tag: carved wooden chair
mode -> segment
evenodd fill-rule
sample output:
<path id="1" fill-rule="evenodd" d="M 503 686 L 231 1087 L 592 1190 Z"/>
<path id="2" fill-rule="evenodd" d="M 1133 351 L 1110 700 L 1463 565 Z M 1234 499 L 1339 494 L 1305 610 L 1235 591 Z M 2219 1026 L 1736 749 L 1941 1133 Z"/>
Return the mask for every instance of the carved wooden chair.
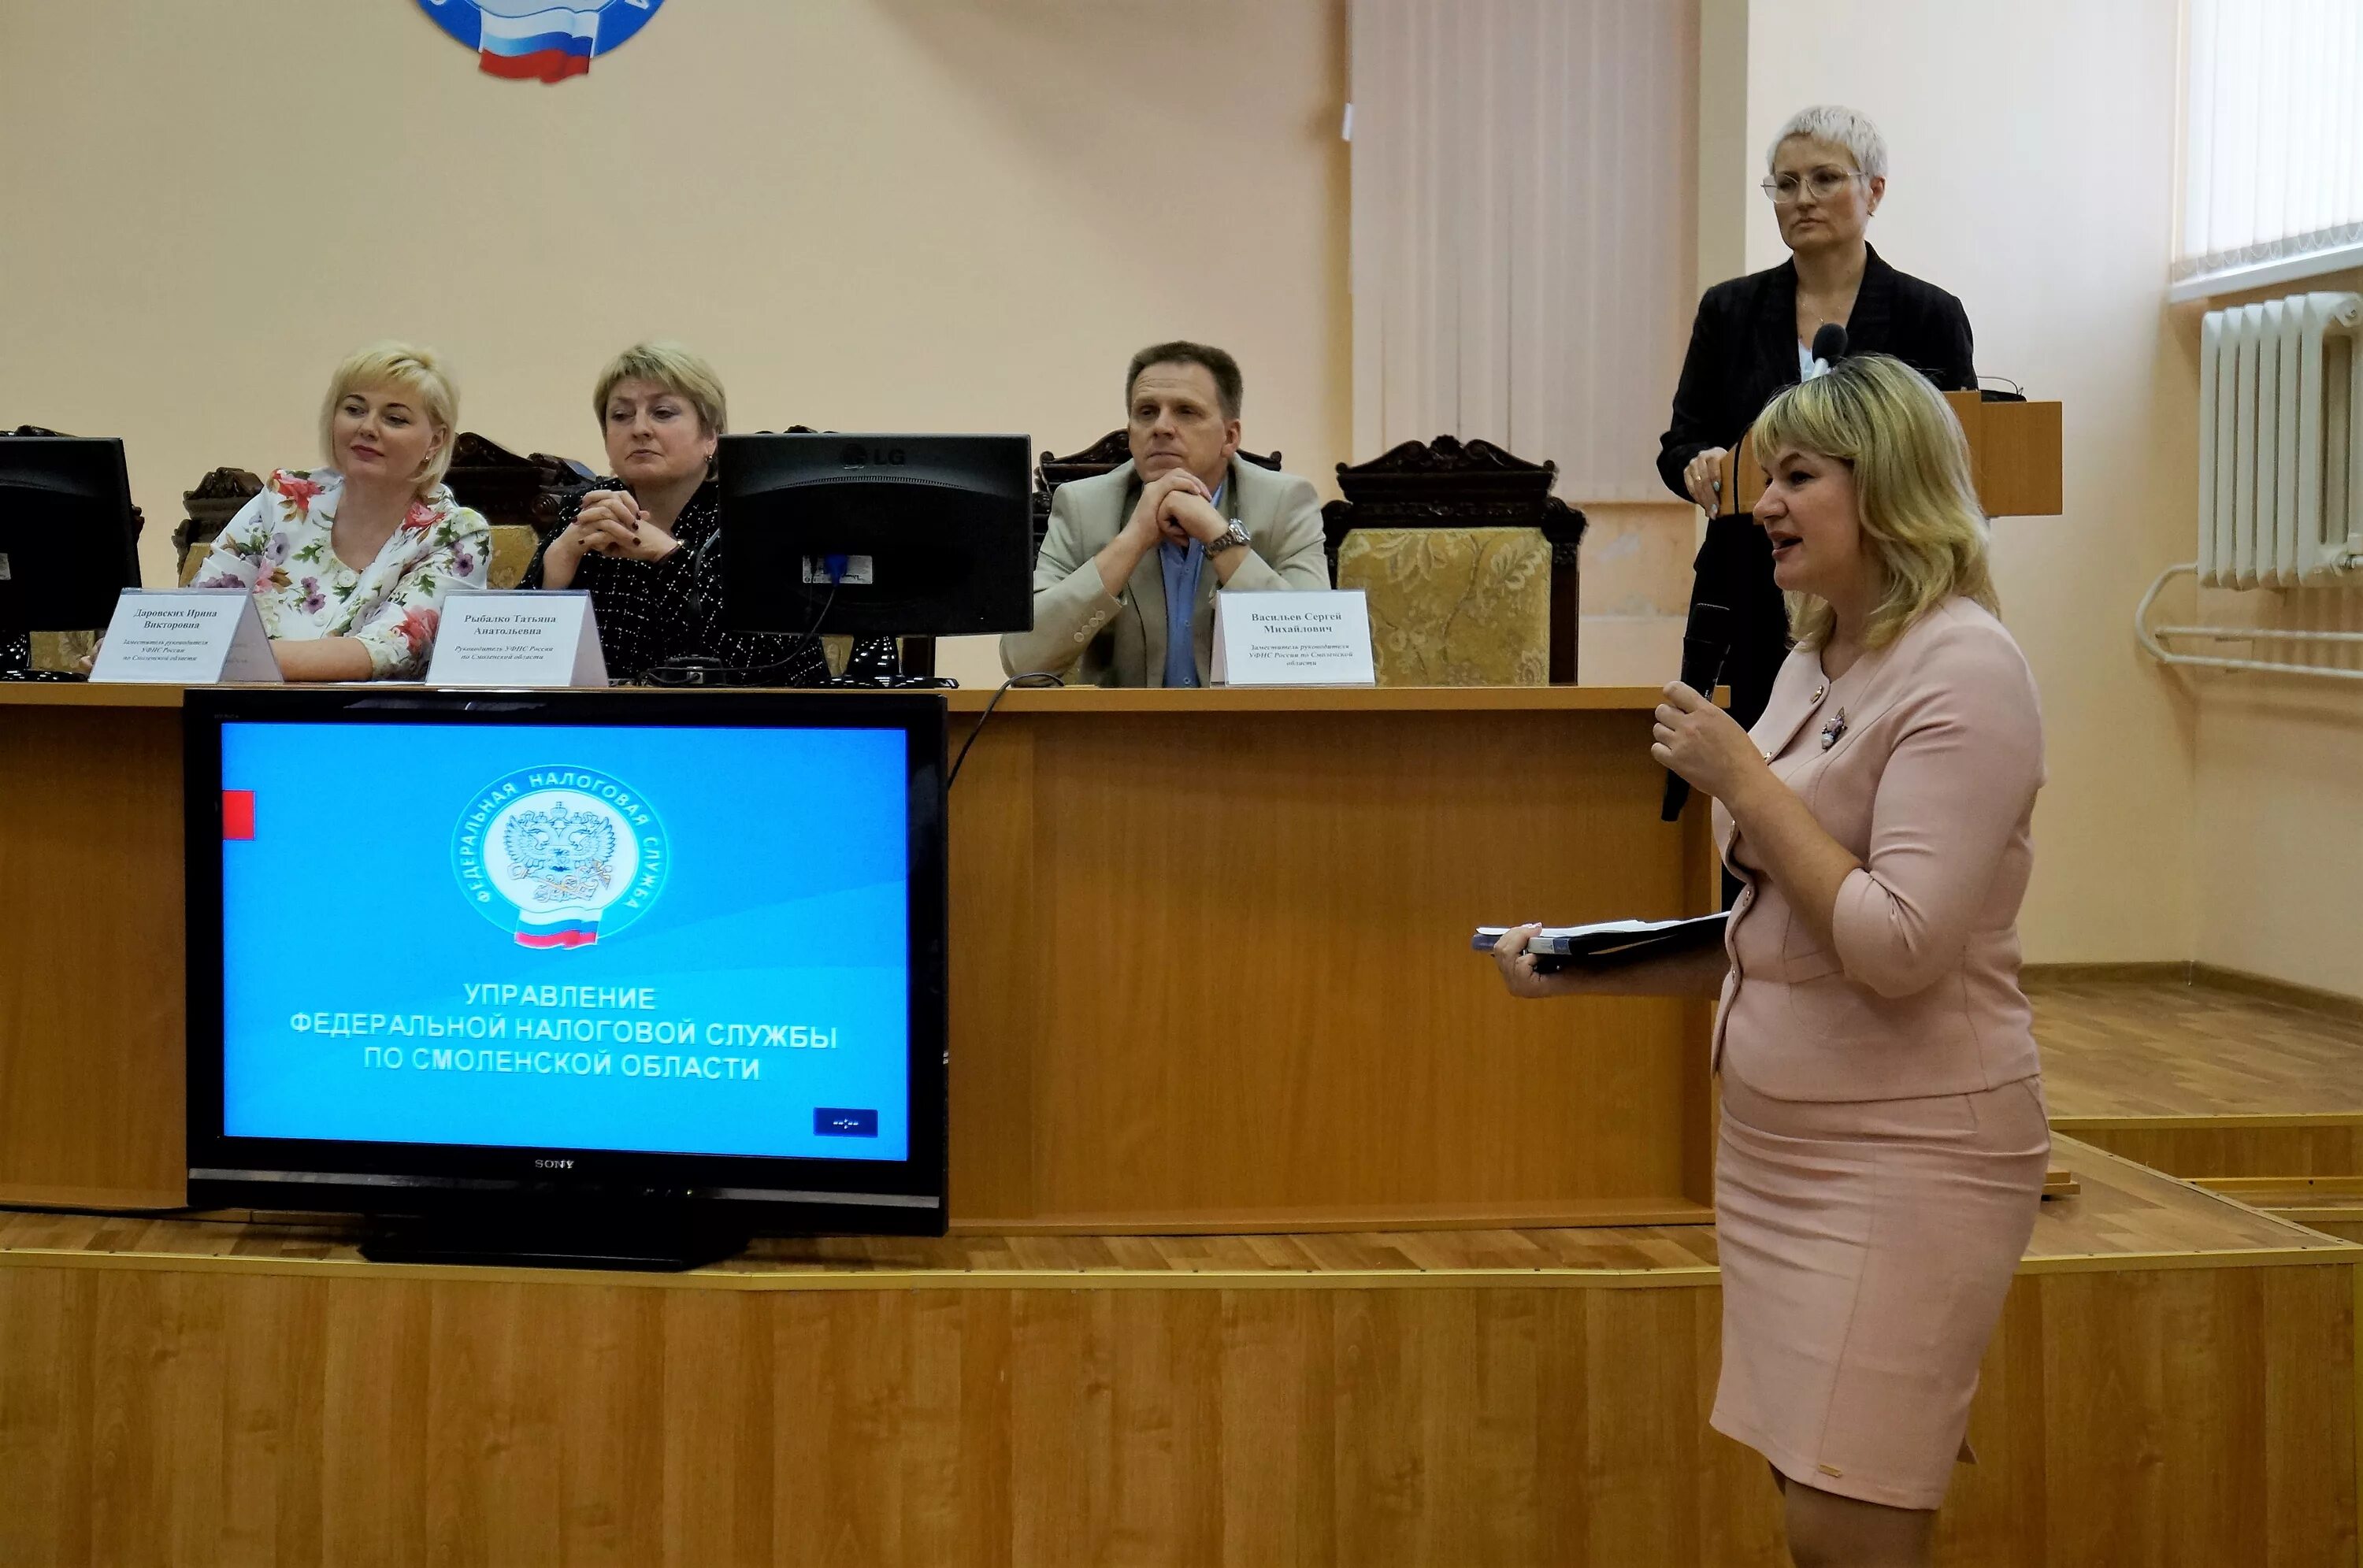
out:
<path id="1" fill-rule="evenodd" d="M 1381 684 L 1573 684 L 1576 680 L 1580 591 L 1579 550 L 1588 523 L 1582 513 L 1552 495 L 1557 464 L 1521 459 L 1489 442 L 1441 436 L 1431 442 L 1406 442 L 1365 463 L 1337 468 L 1343 498 L 1324 507 L 1325 534 L 1335 583 L 1368 592 Z"/>
<path id="2" fill-rule="evenodd" d="M 476 433 L 464 432 L 459 436 L 447 480 L 456 501 L 482 513 L 490 525 L 493 546 L 487 567 L 487 586 L 497 589 L 515 588 L 529 567 L 542 537 L 556 528 L 559 499 L 584 488 L 594 476 L 591 469 L 574 460 L 540 452 L 522 458 Z"/>
<path id="3" fill-rule="evenodd" d="M 474 432 L 464 432 L 458 437 L 447 482 L 459 503 L 481 513 L 493 526 L 510 525 L 532 529 L 546 526 L 538 514 L 542 497 L 580 488 L 594 476 L 589 469 L 571 459 L 542 453 L 521 457 Z"/>
<path id="4" fill-rule="evenodd" d="M 242 507 L 261 490 L 263 481 L 260 476 L 240 469 L 226 467 L 211 470 L 183 496 L 186 514 L 172 535 L 179 581 L 184 586 L 192 580 L 213 541 Z"/>
<path id="5" fill-rule="evenodd" d="M 1054 492 L 1064 482 L 1104 475 L 1130 459 L 1127 432 L 1118 427 L 1082 450 L 1060 458 L 1046 450 L 1038 460 L 1033 502 L 1033 551 L 1037 558 L 1048 525 Z M 1241 450 L 1237 455 L 1240 459 L 1277 472 L 1281 467 L 1281 454 L 1276 450 L 1268 455 Z"/>

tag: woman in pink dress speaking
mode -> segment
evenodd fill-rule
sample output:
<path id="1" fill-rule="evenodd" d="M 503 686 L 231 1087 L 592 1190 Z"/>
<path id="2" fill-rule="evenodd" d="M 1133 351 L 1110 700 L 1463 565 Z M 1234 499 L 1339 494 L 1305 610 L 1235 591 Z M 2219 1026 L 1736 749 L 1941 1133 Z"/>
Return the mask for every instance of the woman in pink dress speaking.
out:
<path id="1" fill-rule="evenodd" d="M 1798 640 L 1752 733 L 1681 684 L 1657 711 L 1654 756 L 1715 800 L 1714 826 L 1725 865 L 1744 881 L 1722 951 L 1598 975 L 1538 974 L 1520 926 L 1495 951 L 1515 995 L 1720 993 L 1714 1048 L 1723 1097 L 1715 1201 L 1723 1292 L 1723 1363 L 1712 1425 L 1766 1457 L 1782 1491 L 1791 1550 L 1800 1563 L 1922 1564 L 1966 1429 L 1978 1368 L 2036 1215 L 2050 1145 L 2014 925 L 2032 867 L 2030 817 L 2044 771 L 2038 696 L 2025 659 L 1996 616 L 1985 537 L 1961 430 L 1930 383 L 1895 359 L 1867 355 L 1791 389 L 1765 408 L 1750 436 L 1769 480 L 1754 518 L 1765 529 Z"/>

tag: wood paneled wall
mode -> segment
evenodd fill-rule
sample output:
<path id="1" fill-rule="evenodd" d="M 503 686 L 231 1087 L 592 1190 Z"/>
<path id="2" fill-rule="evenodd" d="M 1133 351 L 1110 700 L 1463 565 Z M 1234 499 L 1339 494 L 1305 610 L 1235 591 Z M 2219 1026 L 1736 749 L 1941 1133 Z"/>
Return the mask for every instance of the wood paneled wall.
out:
<path id="1" fill-rule="evenodd" d="M 808 1564 L 1143 1563 L 1773 1565 L 1781 1562 L 1774 1492 L 1760 1460 L 1705 1427 L 1717 1357 L 1718 1292 L 1695 1284 L 1662 1287 L 954 1288 L 744 1292 L 614 1285 L 247 1274 L 196 1267 L 0 1267 L 0 1562 Z M 2355 1562 L 2354 1268 L 2316 1264 L 2032 1274 L 2014 1285 L 1970 1429 L 1980 1462 L 1958 1471 L 1938 1559 L 1947 1564 L 2312 1567 Z"/>
<path id="2" fill-rule="evenodd" d="M 1486 710 L 1420 691 L 1425 706 L 1378 707 L 1362 693 L 1294 693 L 1291 709 L 1248 712 L 1221 701 L 1129 712 L 1102 701 L 1210 693 L 1045 693 L 997 714 L 964 766 L 953 806 L 952 1201 L 962 1229 L 1281 1231 L 1414 1223 L 1539 1225 L 1702 1217 L 1709 1192 L 1708 1005 L 1662 998 L 1518 1004 L 1467 941 L 1476 924 L 1539 917 L 1559 922 L 1702 912 L 1710 895 L 1703 810 L 1674 827 L 1657 820 L 1663 775 L 1648 761 L 1646 692 L 1622 710 Z"/>
<path id="3" fill-rule="evenodd" d="M 0 1197 L 20 1202 L 165 1208 L 184 1202 L 184 978 L 181 734 L 177 691 L 170 707 L 137 706 L 139 691 L 129 706 L 0 706 Z"/>

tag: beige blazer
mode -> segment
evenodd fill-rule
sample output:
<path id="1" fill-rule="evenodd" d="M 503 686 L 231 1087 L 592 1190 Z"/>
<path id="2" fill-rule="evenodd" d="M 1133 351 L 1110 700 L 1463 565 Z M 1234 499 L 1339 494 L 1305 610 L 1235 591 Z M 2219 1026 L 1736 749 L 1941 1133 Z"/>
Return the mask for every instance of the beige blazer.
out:
<path id="1" fill-rule="evenodd" d="M 1130 687 L 1162 685 L 1167 646 L 1167 613 L 1160 552 L 1152 549 L 1135 569 L 1119 597 L 1107 594 L 1094 559 L 1127 523 L 1142 488 L 1130 461 L 1104 475 L 1064 484 L 1054 493 L 1050 524 L 1034 572 L 1033 630 L 1004 635 L 999 646 L 1008 674 L 1056 671 L 1072 684 Z M 1223 592 L 1330 589 L 1319 502 L 1310 481 L 1234 460 L 1222 493 L 1221 511 L 1245 526 L 1251 558 L 1240 563 Z M 1209 678 L 1217 574 L 1210 561 L 1201 572 L 1192 623 L 1197 678 L 1203 686 Z"/>
<path id="2" fill-rule="evenodd" d="M 2036 682 L 2016 644 L 1996 618 L 1965 599 L 1941 604 L 1835 681 L 1825 679 L 1816 650 L 1792 652 L 1751 737 L 1825 830 L 1862 863 L 1838 892 L 1833 947 L 1824 947 L 1770 878 L 1750 862 L 1748 845 L 1718 803 L 1714 823 L 1725 864 L 1749 883 L 1735 908 L 1725 938 L 1731 960 L 1714 1040 L 1717 1066 L 1761 1094 L 1794 1100 L 1880 1100 L 1967 1093 L 2000 1087 L 2039 1072 L 2029 1005 L 2020 988 L 2016 918 L 2032 872 L 2031 814 L 2045 769 Z"/>

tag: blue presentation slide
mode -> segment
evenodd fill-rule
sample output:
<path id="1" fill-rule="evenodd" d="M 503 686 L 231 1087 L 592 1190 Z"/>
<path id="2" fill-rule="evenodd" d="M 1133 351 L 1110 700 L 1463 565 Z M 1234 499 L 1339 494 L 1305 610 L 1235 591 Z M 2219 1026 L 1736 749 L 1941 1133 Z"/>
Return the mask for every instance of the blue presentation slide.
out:
<path id="1" fill-rule="evenodd" d="M 901 1161 L 908 1156 L 908 957 L 904 735 L 898 730 L 229 723 L 222 730 L 226 1133 L 251 1137 Z"/>

